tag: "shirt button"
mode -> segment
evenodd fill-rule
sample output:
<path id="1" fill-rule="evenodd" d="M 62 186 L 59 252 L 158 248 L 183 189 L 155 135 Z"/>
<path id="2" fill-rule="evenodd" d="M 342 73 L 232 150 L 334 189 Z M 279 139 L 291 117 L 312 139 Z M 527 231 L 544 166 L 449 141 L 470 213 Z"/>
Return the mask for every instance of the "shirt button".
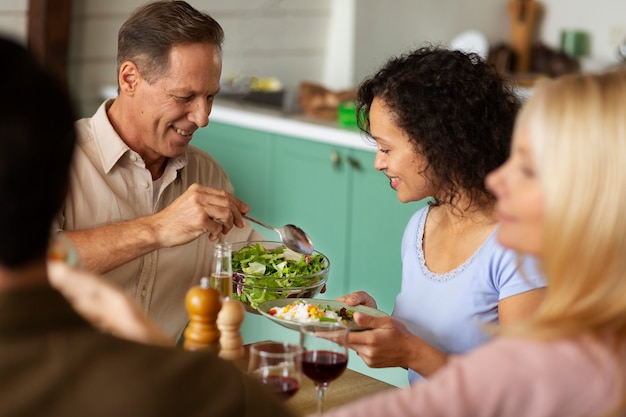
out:
<path id="1" fill-rule="evenodd" d="M 146 289 L 142 289 L 141 294 L 142 297 L 146 297 L 147 295 L 147 291 Z"/>
<path id="2" fill-rule="evenodd" d="M 131 154 L 130 159 L 132 160 L 130 161 L 136 162 L 137 160 L 137 156 L 135 154 Z"/>
<path id="3" fill-rule="evenodd" d="M 146 189 L 150 188 L 149 187 L 149 183 L 146 182 L 141 185 Z"/>

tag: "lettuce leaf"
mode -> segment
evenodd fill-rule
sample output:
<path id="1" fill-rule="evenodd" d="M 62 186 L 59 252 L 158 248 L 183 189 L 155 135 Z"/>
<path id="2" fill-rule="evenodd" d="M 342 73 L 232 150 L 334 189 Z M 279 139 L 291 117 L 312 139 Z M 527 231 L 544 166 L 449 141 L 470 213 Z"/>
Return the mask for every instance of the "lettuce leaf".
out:
<path id="1" fill-rule="evenodd" d="M 324 276 L 320 275 L 317 279 L 309 276 L 319 273 L 328 266 L 324 256 L 320 254 L 304 255 L 299 254 L 283 246 L 272 249 L 266 248 L 261 243 L 254 243 L 238 250 L 232 257 L 233 280 L 237 285 L 237 290 L 235 298 L 256 308 L 260 303 L 271 300 L 289 297 L 305 297 L 312 295 L 313 291 L 310 287 L 321 280 Z"/>

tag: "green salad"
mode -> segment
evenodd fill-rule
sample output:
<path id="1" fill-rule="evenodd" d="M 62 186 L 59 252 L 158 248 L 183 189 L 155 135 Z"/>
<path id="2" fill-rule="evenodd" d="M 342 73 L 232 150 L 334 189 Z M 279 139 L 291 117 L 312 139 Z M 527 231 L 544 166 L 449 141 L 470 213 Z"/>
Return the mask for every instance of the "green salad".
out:
<path id="1" fill-rule="evenodd" d="M 324 275 L 319 273 L 329 266 L 323 254 L 302 255 L 287 248 L 283 245 L 275 248 L 267 248 L 259 243 L 253 243 L 240 249 L 232 255 L 233 282 L 236 287 L 236 293 L 232 295 L 242 302 L 256 308 L 260 303 L 271 300 L 290 297 L 311 298 L 318 288 L 310 288 L 323 279 Z M 295 287 L 308 287 L 301 291 L 289 290 Z M 318 277 L 310 277 L 318 273 Z"/>

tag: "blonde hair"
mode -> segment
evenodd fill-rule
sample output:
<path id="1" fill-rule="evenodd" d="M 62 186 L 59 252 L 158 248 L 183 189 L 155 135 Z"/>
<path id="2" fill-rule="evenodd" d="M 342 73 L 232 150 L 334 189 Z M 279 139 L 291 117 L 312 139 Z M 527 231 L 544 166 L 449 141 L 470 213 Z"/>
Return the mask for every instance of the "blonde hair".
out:
<path id="1" fill-rule="evenodd" d="M 615 71 L 603 74 L 572 75 L 540 82 L 518 116 L 515 132 L 525 128 L 530 138 L 536 171 L 542 184 L 544 197 L 543 242 L 541 265 L 547 284 L 545 298 L 535 315 L 525 322 L 501 328 L 499 333 L 549 340 L 560 338 L 573 338 L 590 335 L 611 344 L 618 365 L 615 372 L 615 383 L 622 388 L 622 396 L 606 416 L 620 415 L 626 408 L 625 377 L 621 371 L 626 365 L 626 71 Z"/>
<path id="2" fill-rule="evenodd" d="M 516 129 L 525 128 L 530 136 L 538 174 L 544 190 L 544 235 L 542 265 L 548 286 L 545 299 L 535 316 L 514 331 L 523 335 L 547 339 L 591 334 L 597 336 L 611 336 L 623 342 L 626 331 L 626 70 L 597 75 L 572 75 L 539 83 L 531 97 L 522 110 L 516 123 Z"/>

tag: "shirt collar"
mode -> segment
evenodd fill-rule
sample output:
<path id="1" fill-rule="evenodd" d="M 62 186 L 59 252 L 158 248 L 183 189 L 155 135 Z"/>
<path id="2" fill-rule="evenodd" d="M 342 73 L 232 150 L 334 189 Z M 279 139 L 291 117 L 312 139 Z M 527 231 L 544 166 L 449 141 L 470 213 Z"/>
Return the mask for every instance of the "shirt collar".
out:
<path id="1" fill-rule="evenodd" d="M 136 155 L 136 158 L 140 158 L 138 154 L 131 150 L 120 137 L 113 127 L 107 115 L 107 110 L 115 99 L 108 99 L 98 109 L 92 118 L 92 122 L 94 126 L 94 131 L 96 136 L 100 136 L 104 139 L 98 138 L 100 144 L 104 170 L 108 174 L 111 170 L 125 154 L 132 153 Z"/>
<path id="2" fill-rule="evenodd" d="M 107 140 L 98 140 L 101 145 L 101 149 L 103 161 L 103 167 L 107 175 L 113 168 L 123 157 L 127 158 L 134 163 L 138 162 L 143 163 L 143 160 L 139 154 L 131 149 L 122 139 L 112 125 L 107 115 L 107 111 L 115 99 L 108 99 L 100 106 L 92 118 L 92 122 L 94 125 L 94 132 Z M 179 170 L 187 165 L 187 153 L 173 159 L 168 159 L 167 165 L 167 169 Z"/>

